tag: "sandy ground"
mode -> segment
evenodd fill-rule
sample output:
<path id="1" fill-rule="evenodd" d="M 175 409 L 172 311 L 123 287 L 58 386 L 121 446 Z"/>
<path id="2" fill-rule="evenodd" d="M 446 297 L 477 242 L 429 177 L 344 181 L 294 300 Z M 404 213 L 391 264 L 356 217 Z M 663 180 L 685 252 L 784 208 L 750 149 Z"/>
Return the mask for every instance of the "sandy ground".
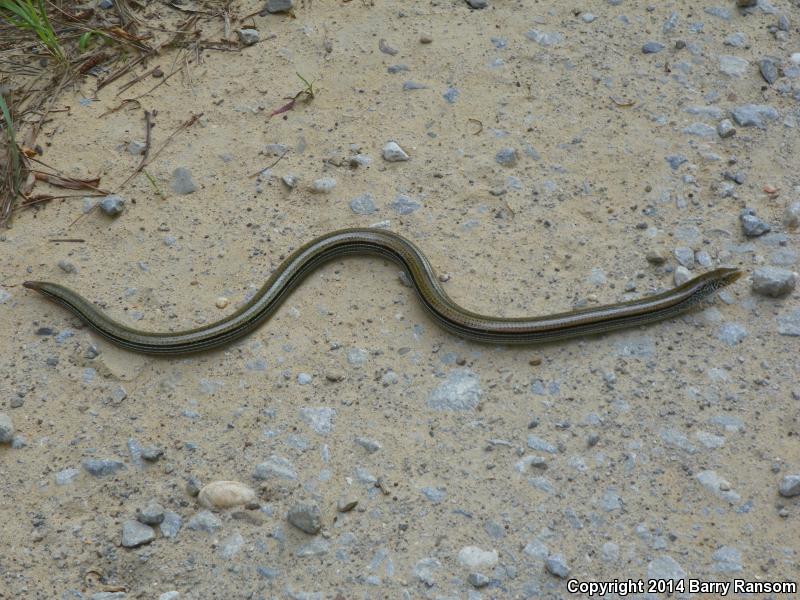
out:
<path id="1" fill-rule="evenodd" d="M 407 236 L 427 253 L 451 296 L 472 310 L 501 315 L 539 314 L 636 297 L 672 286 L 677 247 L 699 252 L 693 274 L 718 265 L 796 269 L 798 233 L 782 224 L 784 209 L 798 198 L 798 95 L 790 55 L 800 50 L 800 8 L 784 0 L 743 13 L 723 0 L 711 14 L 692 2 L 502 2 L 474 11 L 463 2 L 317 2 L 296 6 L 296 16 L 253 17 L 262 41 L 239 52 L 205 52 L 188 79 L 177 76 L 135 105 L 101 117 L 120 102 L 115 84 L 95 95 L 92 81 L 63 96 L 70 113 L 56 113 L 40 137 L 45 161 L 73 176 L 102 175 L 102 185 L 114 190 L 140 162 L 127 145 L 144 137 L 143 109 L 155 112 L 154 149 L 193 113 L 204 115 L 147 167 L 162 195 L 141 174 L 121 192 L 126 210 L 114 219 L 94 210 L 70 227 L 86 206 L 79 197 L 19 213 L 0 244 L 3 302 L 0 306 L 0 403 L 16 427 L 15 447 L 0 446 L 1 598 L 155 598 L 174 590 L 183 598 L 569 598 L 568 580 L 659 579 L 785 581 L 800 580 L 800 503 L 777 493 L 782 477 L 800 473 L 798 337 L 779 333 L 798 311 L 798 292 L 776 299 L 756 295 L 745 277 L 709 306 L 656 326 L 542 347 L 503 348 L 464 342 L 436 328 L 389 262 L 364 258 L 331 263 L 312 275 L 265 327 L 225 350 L 187 358 L 155 359 L 112 348 L 58 307 L 21 288 L 23 279 L 55 280 L 83 293 L 129 325 L 154 330 L 189 328 L 221 318 L 249 296 L 293 247 L 338 227 L 379 225 Z M 134 548 L 121 546 L 122 526 L 153 500 L 182 520 L 180 531 Z M 204 514 L 186 480 L 237 480 L 256 490 L 258 504 Z M 736 107 L 748 104 L 773 106 L 779 117 L 722 139 L 713 129 Z M 304 502 L 320 507 L 322 531 L 311 536 L 287 522 L 287 511 Z M 270 120 L 267 115 L 303 87 L 295 72 L 315 82 L 316 98 Z M 747 206 L 773 228 L 765 237 L 745 238 L 738 218 Z M 769 86 L 759 73 L 758 59 L 774 55 L 788 74 Z M 411 156 L 407 162 L 387 163 L 380 150 L 393 139 Z M 174 193 L 173 171 L 189 168 L 196 192 Z M 92 476 L 86 459 L 119 460 L 109 475 Z M 322 176 L 336 178 L 331 193 L 313 194 L 308 187 Z M 270 144 L 285 144 L 288 154 L 266 174 L 251 176 L 276 161 Z M 155 462 L 139 457 L 142 446 L 164 450 Z M 500 164 L 495 155 L 507 147 L 516 151 L 512 164 Z M 721 73 L 720 55 L 744 59 L 726 63 L 741 74 Z M 359 501 L 354 510 L 337 512 L 342 497 Z M 735 32 L 743 33 L 743 48 L 724 44 Z M 156 83 L 149 79 L 127 92 L 136 96 Z M 641 52 L 650 40 L 665 46 L 655 54 Z M 654 267 L 647 252 L 660 252 L 667 263 Z M 294 190 L 280 182 L 286 174 L 299 178 Z M 51 243 L 52 238 L 83 238 L 85 243 Z M 171 70 L 173 54 L 152 62 Z M 240 15 L 259 10 L 256 3 L 244 3 Z M 351 166 L 358 153 L 372 162 Z M 723 176 L 743 174 L 741 186 Z M 668 156 L 687 159 L 672 169 Z"/>

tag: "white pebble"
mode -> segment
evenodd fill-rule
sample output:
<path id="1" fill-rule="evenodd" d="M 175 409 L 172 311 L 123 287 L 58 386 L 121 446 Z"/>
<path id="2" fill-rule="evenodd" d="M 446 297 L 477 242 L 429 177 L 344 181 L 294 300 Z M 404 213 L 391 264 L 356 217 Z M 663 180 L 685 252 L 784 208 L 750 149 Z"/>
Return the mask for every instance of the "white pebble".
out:
<path id="1" fill-rule="evenodd" d="M 325 178 L 315 179 L 310 188 L 312 192 L 317 193 L 329 193 L 335 188 L 336 184 L 336 180 L 331 177 L 323 177 Z"/>
<path id="2" fill-rule="evenodd" d="M 384 159 L 389 162 L 397 162 L 409 160 L 409 156 L 395 141 L 390 141 L 383 147 L 382 154 Z"/>

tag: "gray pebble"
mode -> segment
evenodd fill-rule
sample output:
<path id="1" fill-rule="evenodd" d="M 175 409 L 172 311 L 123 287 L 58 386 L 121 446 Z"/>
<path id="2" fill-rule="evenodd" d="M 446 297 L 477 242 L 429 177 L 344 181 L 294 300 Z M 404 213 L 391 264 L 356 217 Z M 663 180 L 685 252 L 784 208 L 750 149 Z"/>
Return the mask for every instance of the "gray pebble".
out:
<path id="1" fill-rule="evenodd" d="M 125 200 L 121 197 L 117 195 L 109 195 L 102 199 L 99 204 L 101 211 L 105 214 L 112 217 L 117 216 L 123 212 L 125 204 Z"/>
<path id="2" fill-rule="evenodd" d="M 61 486 L 71 484 L 78 475 L 80 471 L 76 468 L 67 468 L 60 471 L 55 474 L 55 483 Z"/>
<path id="3" fill-rule="evenodd" d="M 416 90 L 427 89 L 427 86 L 424 84 L 412 81 L 405 81 L 403 84 L 403 91 L 411 91 Z"/>
<path id="4" fill-rule="evenodd" d="M 244 45 L 249 46 L 253 45 L 260 41 L 260 34 L 258 30 L 250 28 L 244 28 L 238 30 L 238 35 L 240 40 Z"/>
<path id="5" fill-rule="evenodd" d="M 687 247 L 677 247 L 674 252 L 674 255 L 679 264 L 687 268 L 688 269 L 692 269 L 695 265 L 695 257 L 694 253 L 692 249 Z"/>
<path id="6" fill-rule="evenodd" d="M 296 480 L 297 474 L 291 462 L 287 459 L 273 454 L 265 461 L 259 464 L 255 469 L 254 478 L 261 480 L 277 479 Z"/>
<path id="7" fill-rule="evenodd" d="M 287 188 L 292 189 L 296 187 L 298 180 L 294 175 L 283 175 L 281 178 L 282 181 Z"/>
<path id="8" fill-rule="evenodd" d="M 387 72 L 391 74 L 396 74 L 401 72 L 405 72 L 409 70 L 408 66 L 404 64 L 394 64 L 396 65 L 391 65 L 387 68 Z"/>
<path id="9" fill-rule="evenodd" d="M 740 220 L 744 234 L 748 237 L 757 237 L 763 235 L 771 230 L 770 226 L 759 218 L 756 215 L 754 210 L 750 208 L 743 208 L 740 213 Z"/>
<path id="10" fill-rule="evenodd" d="M 319 556 L 329 553 L 330 543 L 323 539 L 315 539 L 301 546 L 296 550 L 295 555 L 300 558 L 312 556 Z"/>
<path id="11" fill-rule="evenodd" d="M 488 4 L 487 0 L 466 0 L 469 7 L 473 9 L 480 9 L 487 8 Z"/>
<path id="12" fill-rule="evenodd" d="M 512 166 L 516 164 L 518 159 L 518 154 L 516 149 L 512 148 L 503 148 L 496 153 L 495 158 L 496 162 L 501 165 L 506 166 Z"/>
<path id="13" fill-rule="evenodd" d="M 688 160 L 684 155 L 676 154 L 674 155 L 669 155 L 665 157 L 666 160 L 670 166 L 673 170 L 677 170 L 679 166 L 688 161 Z"/>
<path id="14" fill-rule="evenodd" d="M 759 69 L 762 76 L 766 82 L 770 85 L 774 84 L 779 77 L 779 70 L 778 68 L 779 60 L 773 57 L 764 57 L 759 60 Z"/>
<path id="15" fill-rule="evenodd" d="M 208 510 L 201 510 L 191 517 L 187 523 L 187 528 L 196 531 L 204 531 L 208 533 L 212 533 L 222 527 L 222 522 L 218 517 Z"/>
<path id="16" fill-rule="evenodd" d="M 581 13 L 580 18 L 586 23 L 591 23 L 595 21 L 597 17 L 593 14 L 592 13 L 584 12 L 585 13 Z"/>
<path id="17" fill-rule="evenodd" d="M 546 452 L 552 454 L 556 454 L 558 451 L 557 447 L 543 439 L 533 434 L 529 434 L 527 440 L 527 444 L 530 449 L 542 452 Z"/>
<path id="18" fill-rule="evenodd" d="M 376 440 L 368 438 L 360 437 L 356 437 L 355 442 L 366 450 L 369 454 L 376 452 L 382 448 L 382 445 Z"/>
<path id="19" fill-rule="evenodd" d="M 663 44 L 653 41 L 648 41 L 643 45 L 641 49 L 642 53 L 647 54 L 653 54 L 661 52 L 665 47 Z"/>
<path id="20" fill-rule="evenodd" d="M 319 532 L 321 528 L 321 515 L 319 507 L 315 504 L 297 504 L 288 511 L 287 518 L 288 522 L 295 527 L 308 534 L 313 535 Z"/>
<path id="21" fill-rule="evenodd" d="M 447 379 L 433 390 L 428 397 L 427 404 L 429 408 L 441 411 L 466 411 L 475 409 L 479 403 L 482 395 L 478 376 L 467 368 L 453 370 L 448 374 Z"/>
<path id="22" fill-rule="evenodd" d="M 78 270 L 76 266 L 72 263 L 68 261 L 64 260 L 60 260 L 57 264 L 60 269 L 66 273 L 76 273 Z"/>
<path id="23" fill-rule="evenodd" d="M 602 545 L 600 552 L 601 557 L 604 561 L 609 562 L 614 562 L 618 560 L 619 556 L 619 547 L 617 543 L 611 542 L 607 542 Z"/>
<path id="24" fill-rule="evenodd" d="M 167 538 L 172 538 L 176 537 L 182 526 L 182 520 L 179 514 L 169 511 L 165 511 L 163 519 L 159 526 L 159 529 L 162 535 Z"/>
<path id="25" fill-rule="evenodd" d="M 293 6 L 293 0 L 267 0 L 262 12 L 273 13 L 277 13 L 288 12 L 292 10 Z"/>
<path id="26" fill-rule="evenodd" d="M 717 132 L 715 128 L 705 123 L 700 122 L 696 122 L 687 127 L 682 130 L 685 134 L 708 138 L 715 136 Z"/>
<path id="27" fill-rule="evenodd" d="M 535 42 L 544 47 L 549 47 L 557 44 L 564 40 L 564 36 L 558 32 L 546 32 L 533 29 L 525 33 L 525 36 L 530 40 Z"/>
<path id="28" fill-rule="evenodd" d="M 771 106 L 767 105 L 746 104 L 735 107 L 731 112 L 732 119 L 739 125 L 745 127 L 750 126 L 754 126 L 762 129 L 766 127 L 766 121 L 773 121 L 779 119 L 779 114 L 777 110 Z"/>
<path id="29" fill-rule="evenodd" d="M 745 36 L 742 32 L 736 32 L 726 37 L 723 43 L 728 46 L 744 49 L 750 47 Z"/>
<path id="30" fill-rule="evenodd" d="M 150 462 L 154 462 L 158 460 L 164 453 L 163 449 L 156 446 L 148 446 L 141 449 L 141 457 L 145 460 Z"/>
<path id="31" fill-rule="evenodd" d="M 800 308 L 798 308 L 780 315 L 777 317 L 778 327 L 778 333 L 782 335 L 795 336 L 800 336 Z"/>
<path id="32" fill-rule="evenodd" d="M 490 583 L 489 577 L 480 573 L 474 572 L 469 574 L 467 580 L 469 584 L 478 589 L 485 587 Z"/>
<path id="33" fill-rule="evenodd" d="M 548 556 L 545 562 L 545 567 L 547 571 L 553 575 L 563 579 L 568 577 L 570 573 L 570 569 L 567 564 L 563 556 L 559 554 Z"/>
<path id="34" fill-rule="evenodd" d="M 784 497 L 791 497 L 800 496 L 800 473 L 795 475 L 788 475 L 783 477 L 779 485 L 779 494 Z"/>
<path id="35" fill-rule="evenodd" d="M 336 414 L 336 410 L 332 408 L 326 407 L 312 408 L 314 407 L 304 407 L 299 410 L 299 415 L 302 420 L 311 426 L 312 430 L 316 433 L 322 435 L 329 434 L 333 428 L 333 419 Z"/>
<path id="36" fill-rule="evenodd" d="M 741 554 L 739 550 L 734 547 L 728 546 L 722 546 L 713 553 L 711 558 L 714 562 L 711 569 L 716 572 L 727 573 L 735 573 L 743 570 L 741 562 Z"/>
<path id="37" fill-rule="evenodd" d="M 299 373 L 297 377 L 297 383 L 300 385 L 307 385 L 311 383 L 313 379 L 311 375 L 307 373 Z"/>
<path id="38" fill-rule="evenodd" d="M 647 572 L 648 579 L 655 580 L 671 580 L 675 581 L 685 579 L 686 573 L 679 563 L 670 556 L 665 554 L 654 559 L 648 563 Z"/>
<path id="39" fill-rule="evenodd" d="M 712 260 L 709 254 L 705 251 L 700 251 L 695 252 L 695 262 L 699 265 L 706 268 L 712 266 Z"/>
<path id="40" fill-rule="evenodd" d="M 92 594 L 89 600 L 126 600 L 127 596 L 124 592 L 99 592 Z M 103 2 L 113 5 L 110 0 L 102 0 L 98 5 L 102 8 Z"/>
<path id="41" fill-rule="evenodd" d="M 191 476 L 187 479 L 185 487 L 186 491 L 191 497 L 195 497 L 199 495 L 200 490 L 202 489 L 203 485 L 200 479 L 194 476 Z"/>
<path id="42" fill-rule="evenodd" d="M 741 77 L 745 75 L 749 67 L 749 62 L 742 58 L 730 55 L 719 55 L 719 68 L 722 73 L 732 77 Z"/>
<path id="43" fill-rule="evenodd" d="M 115 473 L 118 471 L 126 468 L 123 462 L 113 459 L 86 459 L 82 461 L 82 466 L 87 472 L 96 477 L 100 477 L 110 475 Z"/>
<path id="44" fill-rule="evenodd" d="M 783 223 L 787 228 L 793 229 L 800 226 L 800 200 L 792 203 L 784 210 Z"/>
<path id="45" fill-rule="evenodd" d="M 725 7 L 708 7 L 704 9 L 706 13 L 720 18 L 727 21 L 732 19 L 732 15 L 731 11 Z"/>
<path id="46" fill-rule="evenodd" d="M 673 11 L 669 16 L 662 26 L 662 33 L 668 33 L 675 29 L 678 22 L 679 17 L 678 13 Z"/>
<path id="47" fill-rule="evenodd" d="M 685 283 L 691 279 L 691 274 L 689 270 L 685 267 L 681 265 L 675 268 L 673 277 L 675 285 L 679 286 Z"/>
<path id="48" fill-rule="evenodd" d="M 717 131 L 718 135 L 722 138 L 727 138 L 735 135 L 736 131 L 734 127 L 732 122 L 728 119 L 722 119 L 717 126 Z"/>
<path id="49" fill-rule="evenodd" d="M 165 510 L 159 503 L 154 500 L 151 500 L 144 509 L 140 510 L 137 514 L 137 519 L 142 523 L 149 525 L 157 525 L 164 521 Z"/>
<path id="50" fill-rule="evenodd" d="M 789 270 L 776 267 L 765 266 L 755 270 L 753 274 L 752 285 L 752 289 L 755 293 L 775 298 L 790 294 L 796 288 L 797 274 Z"/>
<path id="51" fill-rule="evenodd" d="M 748 334 L 746 329 L 738 323 L 731 322 L 723 324 L 717 331 L 716 336 L 717 338 L 731 346 L 738 344 L 746 338 Z"/>
<path id="52" fill-rule="evenodd" d="M 452 104 L 455 103 L 460 93 L 458 89 L 451 87 L 444 92 L 442 96 L 447 102 Z"/>
<path id="53" fill-rule="evenodd" d="M 149 543 L 155 539 L 155 532 L 151 527 L 134 520 L 128 520 L 123 523 L 122 534 L 122 546 L 128 548 L 134 548 Z"/>
<path id="54" fill-rule="evenodd" d="M 356 214 L 367 215 L 374 213 L 377 209 L 374 202 L 371 194 L 365 193 L 350 201 L 349 205 L 351 210 Z"/>
<path id="55" fill-rule="evenodd" d="M 0 443 L 9 444 L 13 441 L 15 430 L 11 417 L 5 413 L 0 413 Z"/>
<path id="56" fill-rule="evenodd" d="M 398 195 L 388 206 L 401 215 L 405 215 L 413 213 L 421 207 L 421 205 L 405 195 Z"/>
<path id="57" fill-rule="evenodd" d="M 382 150 L 382 157 L 388 162 L 394 162 L 409 161 L 409 156 L 395 141 L 389 141 L 384 146 Z"/>
<path id="58" fill-rule="evenodd" d="M 197 189 L 197 185 L 193 182 L 190 170 L 184 167 L 178 167 L 172 172 L 171 189 L 177 194 L 184 195 L 194 193 Z"/>
<path id="59" fill-rule="evenodd" d="M 335 188 L 336 184 L 336 180 L 332 177 L 325 177 L 314 180 L 311 186 L 311 191 L 314 193 L 329 193 Z"/>

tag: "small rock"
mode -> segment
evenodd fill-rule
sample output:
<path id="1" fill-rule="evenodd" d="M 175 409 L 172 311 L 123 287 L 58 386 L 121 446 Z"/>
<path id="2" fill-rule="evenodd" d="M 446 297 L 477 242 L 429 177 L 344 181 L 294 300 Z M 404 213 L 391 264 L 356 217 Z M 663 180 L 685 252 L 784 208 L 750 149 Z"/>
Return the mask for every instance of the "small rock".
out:
<path id="1" fill-rule="evenodd" d="M 512 166 L 516 164 L 518 160 L 518 154 L 516 149 L 512 148 L 503 148 L 496 153 L 495 159 L 498 164 L 505 166 Z"/>
<path id="2" fill-rule="evenodd" d="M 657 250 L 649 250 L 646 255 L 646 259 L 649 263 L 657 266 L 662 265 L 666 262 L 666 258 L 662 252 Z"/>
<path id="3" fill-rule="evenodd" d="M 164 519 L 164 509 L 160 504 L 153 500 L 143 509 L 137 513 L 137 519 L 142 523 L 149 525 L 159 525 Z"/>
<path id="4" fill-rule="evenodd" d="M 123 212 L 125 204 L 125 200 L 121 197 L 117 195 L 109 195 L 102 199 L 99 204 L 100 208 L 104 214 L 114 217 L 117 216 Z"/>
<path id="5" fill-rule="evenodd" d="M 744 234 L 748 237 L 757 237 L 769 232 L 772 228 L 768 224 L 757 217 L 754 210 L 750 208 L 745 208 L 740 211 L 740 220 Z"/>
<path id="6" fill-rule="evenodd" d="M 467 579 L 468 583 L 477 589 L 480 589 L 487 586 L 490 582 L 490 580 L 487 576 L 477 572 L 473 572 L 469 574 Z"/>
<path id="7" fill-rule="evenodd" d="M 202 484 L 200 480 L 196 477 L 190 476 L 187 480 L 185 488 L 187 493 L 192 497 L 196 497 L 199 493 L 200 489 L 202 488 Z"/>
<path id="8" fill-rule="evenodd" d="M 688 269 L 692 269 L 695 265 L 695 257 L 694 252 L 691 248 L 685 247 L 677 247 L 674 252 L 674 255 L 679 264 L 687 268 Z"/>
<path id="9" fill-rule="evenodd" d="M 367 452 L 371 454 L 378 451 L 382 448 L 381 444 L 377 440 L 361 437 L 356 437 L 355 440 L 356 443 L 364 448 Z"/>
<path id="10" fill-rule="evenodd" d="M 746 74 L 749 67 L 749 62 L 742 58 L 730 55 L 721 55 L 719 58 L 719 67 L 721 72 L 732 77 L 740 77 Z"/>
<path id="11" fill-rule="evenodd" d="M 800 474 L 795 475 L 786 475 L 781 481 L 779 485 L 779 494 L 784 497 L 791 497 L 800 496 Z"/>
<path id="12" fill-rule="evenodd" d="M 390 141 L 382 148 L 382 155 L 385 160 L 389 162 L 409 161 L 409 156 L 395 141 Z"/>
<path id="13" fill-rule="evenodd" d="M 494 550 L 487 551 L 475 546 L 466 546 L 459 551 L 458 558 L 459 563 L 463 566 L 472 569 L 483 567 L 484 568 L 492 568 L 498 563 L 498 552 Z"/>
<path id="14" fill-rule="evenodd" d="M 424 32 L 420 34 L 419 42 L 423 44 L 429 44 L 433 42 L 433 38 L 431 34 L 428 32 Z"/>
<path id="15" fill-rule="evenodd" d="M 741 8 L 743 8 L 755 6 L 758 4 L 758 0 L 736 0 L 736 5 Z"/>
<path id="16" fill-rule="evenodd" d="M 774 84 L 780 76 L 778 66 L 779 60 L 773 57 L 765 57 L 759 60 L 759 69 L 762 76 L 766 82 L 770 85 Z"/>
<path id="17" fill-rule="evenodd" d="M 57 264 L 60 269 L 64 272 L 69 274 L 76 273 L 78 270 L 76 266 L 72 263 L 68 261 L 64 260 L 60 260 Z"/>
<path id="18" fill-rule="evenodd" d="M 447 379 L 431 392 L 427 401 L 428 407 L 435 410 L 446 411 L 465 411 L 475 409 L 480 402 L 482 394 L 478 377 L 471 370 L 465 368 L 454 370 L 448 374 Z"/>
<path id="19" fill-rule="evenodd" d="M 5 444 L 9 444 L 13 441 L 15 430 L 11 417 L 5 413 L 0 413 L 0 443 Z"/>
<path id="20" fill-rule="evenodd" d="M 783 224 L 788 228 L 793 229 L 800 226 L 800 201 L 797 201 L 790 204 L 785 210 L 783 218 Z"/>
<path id="21" fill-rule="evenodd" d="M 556 32 L 547 32 L 533 29 L 525 33 L 525 36 L 532 41 L 544 47 L 548 47 L 553 46 L 561 42 L 564 38 L 563 34 Z"/>
<path id="22" fill-rule="evenodd" d="M 158 597 L 158 600 L 180 600 L 180 592 L 176 591 L 169 591 L 162 594 Z"/>
<path id="23" fill-rule="evenodd" d="M 683 155 L 679 154 L 674 155 L 669 155 L 665 157 L 665 159 L 673 170 L 677 170 L 680 166 L 689 160 Z"/>
<path id="24" fill-rule="evenodd" d="M 254 478 L 260 480 L 278 479 L 297 480 L 297 474 L 292 464 L 288 459 L 275 455 L 271 455 L 265 462 L 258 464 L 255 470 Z"/>
<path id="25" fill-rule="evenodd" d="M 675 268 L 673 279 L 676 286 L 679 286 L 685 283 L 691 279 L 691 273 L 685 266 L 679 266 Z"/>
<path id="26" fill-rule="evenodd" d="M 744 49 L 750 47 L 745 36 L 742 32 L 736 32 L 726 37 L 723 43 L 728 46 Z"/>
<path id="27" fill-rule="evenodd" d="M 281 179 L 285 186 L 290 189 L 294 189 L 297 185 L 298 181 L 297 177 L 293 175 L 282 175 Z"/>
<path id="28" fill-rule="evenodd" d="M 204 486 L 200 491 L 198 496 L 198 500 L 201 505 L 207 508 L 228 508 L 240 505 L 245 505 L 256 500 L 255 491 L 238 481 L 222 481 L 215 481 Z"/>
<path id="29" fill-rule="evenodd" d="M 747 104 L 736 107 L 731 111 L 731 115 L 734 121 L 739 125 L 745 127 L 750 126 L 754 126 L 762 129 L 766 127 L 766 121 L 773 121 L 779 119 L 779 114 L 777 110 L 768 105 Z"/>
<path id="30" fill-rule="evenodd" d="M 187 528 L 198 531 L 204 531 L 208 533 L 212 533 L 222 527 L 222 522 L 218 517 L 208 510 L 198 511 L 187 523 Z"/>
<path id="31" fill-rule="evenodd" d="M 367 215 L 374 213 L 377 209 L 374 202 L 372 195 L 368 193 L 365 193 L 350 201 L 349 205 L 351 210 L 356 214 Z"/>
<path id="32" fill-rule="evenodd" d="M 404 215 L 410 214 L 419 209 L 421 205 L 405 195 L 398 195 L 389 205 L 389 207 L 399 214 Z M 798 203 L 799 207 L 800 203 Z"/>
<path id="33" fill-rule="evenodd" d="M 488 4 L 487 0 L 466 0 L 469 7 L 473 9 L 480 9 L 487 8 Z"/>
<path id="34" fill-rule="evenodd" d="M 100 477 L 110 475 L 115 473 L 118 471 L 126 468 L 124 463 L 120 461 L 112 459 L 85 459 L 82 463 L 83 468 L 92 475 L 96 477 Z"/>
<path id="35" fill-rule="evenodd" d="M 177 194 L 184 195 L 194 193 L 197 189 L 197 185 L 193 182 L 190 170 L 184 167 L 179 167 L 174 170 L 172 174 L 171 189 Z"/>
<path id="36" fill-rule="evenodd" d="M 298 504 L 291 508 L 287 515 L 288 522 L 297 528 L 311 535 L 318 533 L 321 528 L 321 515 L 319 507 L 315 504 Z"/>
<path id="37" fill-rule="evenodd" d="M 732 122 L 728 119 L 723 119 L 717 126 L 717 133 L 721 138 L 725 138 L 732 137 L 736 132 Z"/>
<path id="38" fill-rule="evenodd" d="M 266 4 L 262 10 L 262 13 L 277 13 L 288 12 L 293 9 L 293 0 L 267 0 Z"/>
<path id="39" fill-rule="evenodd" d="M 776 267 L 767 266 L 756 269 L 753 274 L 752 288 L 755 293 L 775 298 L 790 294 L 795 289 L 797 278 L 797 274 L 789 270 Z"/>
<path id="40" fill-rule="evenodd" d="M 141 453 L 141 457 L 145 460 L 149 462 L 154 462 L 158 460 L 164 453 L 163 449 L 156 446 L 143 447 Z"/>
<path id="41" fill-rule="evenodd" d="M 56 473 L 55 478 L 55 483 L 60 486 L 67 485 L 73 482 L 79 473 L 79 470 L 75 468 L 68 468 L 60 471 Z"/>
<path id="42" fill-rule="evenodd" d="M 159 529 L 162 535 L 167 538 L 172 538 L 176 537 L 181 528 L 182 522 L 180 515 L 171 511 L 166 511 L 163 520 L 159 526 Z"/>
<path id="43" fill-rule="evenodd" d="M 663 44 L 653 41 L 648 41 L 643 45 L 641 49 L 642 53 L 647 54 L 653 54 L 661 52 L 665 47 Z"/>
<path id="44" fill-rule="evenodd" d="M 310 188 L 313 193 L 329 193 L 335 188 L 336 184 L 336 179 L 329 177 L 325 177 L 314 180 Z"/>
<path id="45" fill-rule="evenodd" d="M 122 546 L 128 548 L 134 548 L 149 543 L 155 539 L 155 532 L 151 527 L 134 520 L 128 520 L 123 523 L 122 534 Z"/>
<path id="46" fill-rule="evenodd" d="M 547 571 L 553 575 L 563 579 L 569 577 L 570 570 L 563 556 L 557 554 L 548 556 L 545 562 L 545 567 Z"/>
<path id="47" fill-rule="evenodd" d="M 238 35 L 240 40 L 244 45 L 249 46 L 256 44 L 260 41 L 260 34 L 258 30 L 250 28 L 238 29 Z"/>

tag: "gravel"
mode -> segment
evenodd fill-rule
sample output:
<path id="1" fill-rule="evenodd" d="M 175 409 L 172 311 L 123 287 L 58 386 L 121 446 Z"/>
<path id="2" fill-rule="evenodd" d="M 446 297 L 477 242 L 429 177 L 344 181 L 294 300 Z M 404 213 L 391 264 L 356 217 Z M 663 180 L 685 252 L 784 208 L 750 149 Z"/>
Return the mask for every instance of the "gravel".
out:
<path id="1" fill-rule="evenodd" d="M 90 474 L 96 477 L 102 477 L 114 474 L 126 468 L 124 463 L 115 459 L 85 459 L 82 463 L 83 468 Z"/>
<path id="2" fill-rule="evenodd" d="M 771 231 L 771 227 L 765 222 L 758 218 L 754 210 L 750 208 L 745 208 L 740 211 L 740 220 L 744 234 L 748 237 L 759 237 Z"/>
<path id="3" fill-rule="evenodd" d="M 753 272 L 752 287 L 753 291 L 758 294 L 775 298 L 785 296 L 793 292 L 796 286 L 797 274 L 786 269 L 766 266 L 768 267 L 760 267 Z"/>
<path id="4" fill-rule="evenodd" d="M 739 125 L 745 127 L 753 126 L 761 129 L 766 128 L 767 121 L 773 121 L 779 119 L 779 114 L 777 110 L 771 106 L 767 105 L 746 104 L 735 107 L 731 112 L 732 119 Z"/>
<path id="5" fill-rule="evenodd" d="M 409 160 L 409 156 L 395 141 L 389 141 L 384 146 L 382 150 L 382 157 L 388 162 L 400 162 Z"/>
<path id="6" fill-rule="evenodd" d="M 800 496 L 800 473 L 795 475 L 788 475 L 783 477 L 779 485 L 779 494 L 784 497 L 788 498 Z"/>
<path id="7" fill-rule="evenodd" d="M 0 413 L 0 443 L 5 444 L 9 444 L 14 440 L 15 429 L 11 417 L 5 413 Z"/>
<path id="8" fill-rule="evenodd" d="M 185 195 L 193 193 L 197 190 L 197 187 L 193 181 L 191 172 L 188 168 L 182 167 L 178 167 L 173 172 L 170 186 L 174 193 L 181 195 Z"/>
<path id="9" fill-rule="evenodd" d="M 101 211 L 108 216 L 115 217 L 119 215 L 124 211 L 125 205 L 125 201 L 120 195 L 110 195 L 103 198 L 99 203 Z"/>
<path id="10" fill-rule="evenodd" d="M 134 520 L 128 520 L 123 522 L 122 531 L 122 537 L 121 542 L 123 547 L 130 548 L 134 548 L 152 542 L 155 538 L 155 533 L 153 529 L 147 525 Z"/>
<path id="11" fill-rule="evenodd" d="M 308 534 L 313 535 L 319 532 L 321 528 L 321 513 L 319 507 L 315 504 L 296 504 L 288 511 L 287 518 L 288 522 L 295 527 Z"/>

